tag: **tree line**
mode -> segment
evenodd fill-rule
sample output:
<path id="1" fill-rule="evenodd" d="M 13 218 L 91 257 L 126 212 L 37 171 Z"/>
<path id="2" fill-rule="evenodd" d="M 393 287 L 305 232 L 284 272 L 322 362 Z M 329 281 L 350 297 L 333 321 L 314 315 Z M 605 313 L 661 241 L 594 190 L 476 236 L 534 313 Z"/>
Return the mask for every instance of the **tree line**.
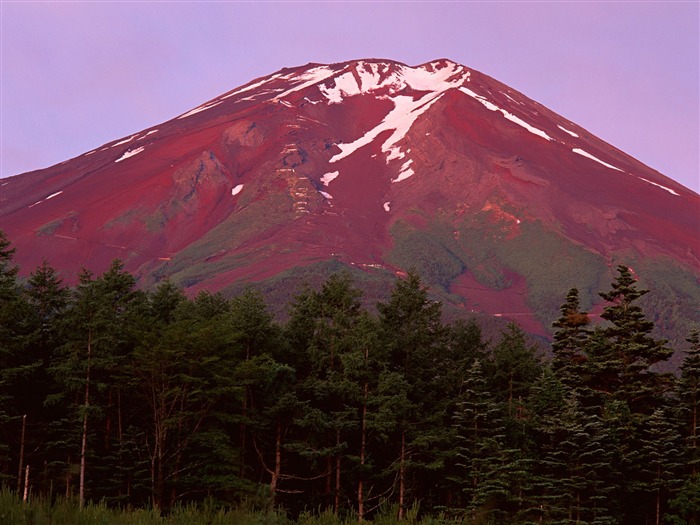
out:
<path id="1" fill-rule="evenodd" d="M 700 404 L 700 336 L 696 330 L 689 334 L 686 355 L 678 375 L 658 371 L 674 350 L 651 335 L 653 325 L 636 302 L 645 294 L 628 268 L 620 265 L 608 291 L 599 293 L 607 304 L 596 327 L 581 308 L 575 287 L 563 300 L 548 359 L 517 324 L 509 324 L 494 341 L 486 340 L 475 321 L 443 322 L 440 303 L 432 300 L 415 272 L 396 282 L 388 298 L 371 311 L 362 306 L 362 295 L 346 272 L 333 275 L 317 290 L 302 288 L 290 304 L 285 322 L 273 318 L 259 293 L 249 290 L 229 300 L 205 291 L 192 298 L 167 280 L 151 291 L 140 290 L 118 259 L 99 277 L 84 269 L 75 288 L 65 287 L 56 271 L 46 262 L 20 282 L 10 242 L 0 233 L 0 482 L 21 496 L 65 497 L 119 507 L 150 507 L 166 512 L 177 504 L 214 500 L 226 505 L 285 510 L 293 516 L 310 509 L 368 520 L 387 505 L 395 505 L 400 520 L 411 510 L 471 523 L 593 523 L 597 524 L 700 523 L 698 412 Z"/>

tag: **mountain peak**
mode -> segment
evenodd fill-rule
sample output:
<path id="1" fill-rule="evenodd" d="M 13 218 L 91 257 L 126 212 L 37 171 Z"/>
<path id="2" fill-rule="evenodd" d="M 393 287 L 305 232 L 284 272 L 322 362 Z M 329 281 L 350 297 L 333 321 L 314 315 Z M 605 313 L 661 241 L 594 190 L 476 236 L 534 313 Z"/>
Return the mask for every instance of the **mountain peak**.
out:
<path id="1" fill-rule="evenodd" d="M 263 280 L 298 267 L 327 262 L 394 276 L 413 266 L 461 308 L 495 314 L 518 313 L 517 321 L 530 320 L 529 330 L 546 332 L 548 313 L 538 313 L 545 296 L 548 312 L 567 290 L 541 290 L 543 270 L 555 273 L 554 281 L 593 290 L 621 257 L 636 261 L 667 260 L 698 278 L 700 262 L 699 196 L 506 85 L 447 58 L 412 66 L 389 60 L 369 58 L 333 64 L 310 64 L 281 70 L 238 87 L 149 130 L 140 131 L 55 166 L 4 180 L 0 199 L 0 219 L 25 274 L 46 258 L 73 283 L 82 265 L 99 273 L 117 256 L 146 286 L 167 277 L 194 292 L 200 289 L 226 290 L 243 280 Z M 589 261 L 584 272 L 578 260 Z"/>

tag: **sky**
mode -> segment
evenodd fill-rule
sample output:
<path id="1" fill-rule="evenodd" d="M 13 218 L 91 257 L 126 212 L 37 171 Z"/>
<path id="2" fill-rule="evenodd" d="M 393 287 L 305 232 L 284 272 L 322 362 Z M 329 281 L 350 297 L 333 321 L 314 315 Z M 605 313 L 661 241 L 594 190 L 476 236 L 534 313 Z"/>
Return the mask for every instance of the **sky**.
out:
<path id="1" fill-rule="evenodd" d="M 0 0 L 0 177 L 55 165 L 111 141 L 166 121 L 232 89 L 280 69 L 313 62 L 326 64 L 361 58 L 393 59 L 413 66 L 444 57 L 491 76 L 530 97 L 672 179 L 700 193 L 700 3 L 696 1 L 324 1 L 23 1 Z"/>

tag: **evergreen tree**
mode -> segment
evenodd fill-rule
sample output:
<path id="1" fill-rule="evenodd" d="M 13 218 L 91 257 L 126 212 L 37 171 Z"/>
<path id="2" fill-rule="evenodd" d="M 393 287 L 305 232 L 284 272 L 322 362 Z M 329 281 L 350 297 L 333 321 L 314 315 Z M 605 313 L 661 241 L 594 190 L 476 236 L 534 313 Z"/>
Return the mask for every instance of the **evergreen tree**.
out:
<path id="1" fill-rule="evenodd" d="M 542 371 L 542 365 L 537 346 L 533 344 L 528 344 L 525 333 L 520 326 L 514 323 L 509 323 L 506 330 L 502 331 L 500 340 L 493 349 L 492 368 L 489 375 L 492 389 L 501 400 L 506 403 L 508 416 L 513 420 L 517 419 L 523 421 L 525 417 L 525 401 L 529 394 L 530 390 Z"/>
<path id="2" fill-rule="evenodd" d="M 643 434 L 654 411 L 662 405 L 664 393 L 668 391 L 672 383 L 670 374 L 657 372 L 656 367 L 673 355 L 665 340 L 656 340 L 651 334 L 654 324 L 647 319 L 637 301 L 649 291 L 637 288 L 636 281 L 628 267 L 620 264 L 617 277 L 608 292 L 599 295 L 610 303 L 600 316 L 610 323 L 600 331 L 606 343 L 596 357 L 599 367 L 598 372 L 605 371 L 604 381 L 599 381 L 608 400 L 605 404 L 619 444 L 619 461 L 622 477 L 626 484 L 621 486 L 621 496 L 624 523 L 636 523 L 656 514 L 652 505 L 639 505 L 640 501 L 648 502 L 640 482 L 643 477 L 643 466 L 649 464 L 653 459 L 649 454 L 650 449 L 643 446 Z M 606 359 L 600 359 L 602 353 Z"/>
<path id="3" fill-rule="evenodd" d="M 687 479 L 676 495 L 669 503 L 670 510 L 665 517 L 667 523 L 671 525 L 697 525 L 700 521 L 700 476 L 694 475 Z"/>
<path id="4" fill-rule="evenodd" d="M 617 360 L 618 370 L 613 384 L 610 385 L 613 396 L 628 403 L 633 413 L 651 414 L 659 404 L 661 395 L 668 390 L 670 383 L 670 375 L 656 372 L 653 367 L 669 359 L 673 352 L 666 344 L 666 340 L 657 340 L 651 334 L 655 324 L 647 319 L 637 301 L 650 290 L 636 288 L 636 280 L 627 266 L 619 265 L 617 278 L 611 285 L 611 291 L 598 294 L 612 305 L 605 307 L 601 317 L 610 323 L 604 330 L 612 354 Z"/>
<path id="5" fill-rule="evenodd" d="M 700 471 L 700 333 L 697 329 L 692 331 L 687 340 L 689 344 L 684 360 L 680 368 L 680 377 L 677 384 L 676 393 L 679 403 L 678 411 L 681 435 L 685 441 L 684 449 L 687 468 L 686 475 L 697 475 Z"/>
<path id="6" fill-rule="evenodd" d="M 17 278 L 19 268 L 13 264 L 12 260 L 15 250 L 1 229 L 0 232 L 0 484 L 16 478 L 18 491 L 23 472 L 17 473 L 15 460 L 22 462 L 17 457 L 20 446 L 17 436 L 21 434 L 24 413 L 16 404 L 21 402 L 15 384 L 18 375 L 23 374 L 21 361 L 25 343 L 31 329 L 26 321 L 30 312 L 28 305 L 21 294 Z"/>
<path id="7" fill-rule="evenodd" d="M 584 372 L 585 348 L 589 335 L 588 325 L 590 320 L 586 312 L 580 311 L 579 292 L 575 287 L 568 291 L 565 303 L 560 307 L 561 315 L 553 324 L 554 330 L 552 346 L 553 356 L 551 365 L 561 382 L 570 389 L 581 384 L 581 376 Z"/>
<path id="8" fill-rule="evenodd" d="M 355 288 L 348 273 L 333 274 L 322 286 L 321 290 L 300 295 L 293 307 L 288 329 L 291 333 L 293 342 L 296 347 L 295 355 L 304 356 L 298 363 L 302 366 L 296 369 L 300 372 L 299 399 L 307 403 L 303 416 L 297 419 L 297 425 L 308 432 L 312 432 L 315 438 L 308 441 L 305 447 L 297 445 L 297 449 L 317 471 L 308 473 L 308 477 L 325 473 L 325 485 L 322 491 L 321 505 L 333 509 L 334 514 L 339 511 L 341 499 L 349 497 L 346 493 L 351 485 L 346 480 L 347 460 L 352 446 L 351 437 L 360 427 L 360 407 L 362 395 L 362 385 L 347 370 L 347 355 L 356 352 L 354 334 L 361 315 L 360 291 Z"/>
<path id="9" fill-rule="evenodd" d="M 646 493 L 653 504 L 650 514 L 655 524 L 660 525 L 662 515 L 666 513 L 669 497 L 682 483 L 680 476 L 682 461 L 680 436 L 673 425 L 668 410 L 664 407 L 658 407 L 648 420 L 643 430 L 639 455 L 642 462 L 640 476 L 635 481 L 634 491 Z"/>
<path id="10" fill-rule="evenodd" d="M 225 422 L 228 418 L 222 411 L 224 406 L 240 406 L 242 390 L 235 380 L 237 363 L 230 350 L 233 336 L 226 321 L 228 303 L 208 293 L 201 293 L 191 302 L 184 299 L 181 292 L 166 283 L 157 290 L 151 301 L 147 327 L 131 357 L 131 373 L 136 380 L 133 386 L 140 406 L 147 407 L 144 430 L 145 444 L 149 461 L 150 501 L 158 509 L 169 509 L 185 494 L 195 497 L 220 491 L 225 483 L 235 486 L 238 482 L 240 452 L 228 432 Z"/>
<path id="11" fill-rule="evenodd" d="M 476 359 L 466 374 L 453 418 L 456 438 L 455 451 L 455 472 L 450 478 L 461 490 L 461 497 L 455 502 L 457 507 L 468 511 L 472 520 L 501 517 L 500 510 L 503 503 L 508 498 L 509 482 L 503 460 L 509 453 L 505 447 L 505 438 L 506 430 L 503 418 L 502 407 L 498 405 L 488 388 L 484 370 L 480 359 Z"/>
<path id="12" fill-rule="evenodd" d="M 67 427 L 58 430 L 60 437 L 54 444 L 66 443 L 68 456 L 66 467 L 69 473 L 73 470 L 72 462 L 79 457 L 78 475 L 79 479 L 78 496 L 81 507 L 85 503 L 87 490 L 87 463 L 90 452 L 89 448 L 99 430 L 102 438 L 99 442 L 106 447 L 111 446 L 113 428 L 112 395 L 117 387 L 116 378 L 133 344 L 128 331 L 124 329 L 131 313 L 130 306 L 140 296 L 134 289 L 135 279 L 123 269 L 123 264 L 116 259 L 107 271 L 98 279 L 94 279 L 91 273 L 84 270 L 70 306 L 63 317 L 62 332 L 65 342 L 54 354 L 50 371 L 63 390 L 47 397 L 47 404 L 64 403 L 70 398 L 74 399 L 73 411 L 74 423 L 69 420 L 63 422 Z M 65 442 L 66 437 L 75 439 L 75 424 L 79 425 L 78 442 Z M 70 492 L 70 473 L 66 478 L 66 491 Z M 93 488 L 98 479 L 93 479 Z"/>
<path id="13" fill-rule="evenodd" d="M 237 362 L 237 366 L 260 355 L 274 356 L 281 348 L 281 330 L 274 322 L 273 317 L 268 311 L 262 296 L 258 291 L 249 290 L 230 300 L 230 309 L 227 318 L 233 336 L 231 352 L 231 357 Z M 240 419 L 238 431 L 240 444 L 240 476 L 243 477 L 249 460 L 246 456 L 249 448 L 248 438 L 249 432 L 247 428 L 250 420 L 251 405 L 253 401 L 253 391 L 255 380 L 247 377 L 243 384 L 243 397 L 240 409 Z M 231 412 L 238 413 L 238 407 L 228 407 Z"/>
<path id="14" fill-rule="evenodd" d="M 388 301 L 377 305 L 382 342 L 388 350 L 389 369 L 400 376 L 394 379 L 410 386 L 397 433 L 393 438 L 398 447 L 395 463 L 398 476 L 397 501 L 399 508 L 399 519 L 403 518 L 409 505 L 409 476 L 416 480 L 414 494 L 418 495 L 420 490 L 438 485 L 432 476 L 443 466 L 447 448 L 451 438 L 449 420 L 450 397 L 444 393 L 451 386 L 445 373 L 444 330 L 441 320 L 441 303 L 429 299 L 427 287 L 422 286 L 419 275 L 410 271 L 406 278 L 397 280 Z"/>
<path id="15" fill-rule="evenodd" d="M 49 483 L 45 469 L 40 468 L 47 458 L 44 443 L 47 431 L 54 414 L 43 406 L 44 400 L 57 389 L 55 383 L 48 374 L 48 365 L 53 351 L 64 343 L 59 332 L 60 319 L 68 305 L 69 290 L 63 287 L 62 282 L 55 270 L 45 260 L 30 276 L 22 292 L 28 307 L 22 314 L 26 320 L 28 331 L 22 345 L 22 349 L 13 356 L 12 365 L 6 371 L 12 371 L 11 385 L 13 390 L 23 394 L 16 398 L 15 411 L 23 417 L 23 434 L 25 438 L 20 445 L 20 466 L 32 466 L 33 475 L 29 480 L 34 491 L 49 490 Z"/>

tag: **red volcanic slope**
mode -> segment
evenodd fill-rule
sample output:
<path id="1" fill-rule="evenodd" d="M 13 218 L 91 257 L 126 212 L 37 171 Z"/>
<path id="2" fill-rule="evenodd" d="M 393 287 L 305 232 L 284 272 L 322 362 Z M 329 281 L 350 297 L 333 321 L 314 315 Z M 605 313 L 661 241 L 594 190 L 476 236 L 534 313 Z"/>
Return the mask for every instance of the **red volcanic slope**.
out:
<path id="1" fill-rule="evenodd" d="M 189 288 L 219 290 L 237 280 L 261 280 L 291 267 L 334 258 L 346 264 L 399 270 L 386 263 L 393 225 L 400 220 L 419 226 L 437 214 L 451 214 L 452 219 L 485 210 L 510 223 L 515 236 L 522 222 L 537 221 L 564 238 L 610 260 L 615 252 L 632 250 L 644 256 L 668 256 L 698 275 L 700 251 L 700 197 L 513 89 L 470 68 L 443 59 L 415 67 L 385 60 L 364 60 L 328 65 L 311 64 L 283 70 L 238 88 L 162 124 L 115 141 L 55 166 L 2 180 L 0 226 L 17 249 L 16 259 L 26 275 L 45 258 L 71 283 L 82 266 L 100 273 L 117 257 L 146 284 L 170 275 Z M 490 300 L 494 292 L 483 290 L 482 308 L 502 311 L 503 296 Z M 468 270 L 454 282 L 454 293 L 474 280 Z"/>

